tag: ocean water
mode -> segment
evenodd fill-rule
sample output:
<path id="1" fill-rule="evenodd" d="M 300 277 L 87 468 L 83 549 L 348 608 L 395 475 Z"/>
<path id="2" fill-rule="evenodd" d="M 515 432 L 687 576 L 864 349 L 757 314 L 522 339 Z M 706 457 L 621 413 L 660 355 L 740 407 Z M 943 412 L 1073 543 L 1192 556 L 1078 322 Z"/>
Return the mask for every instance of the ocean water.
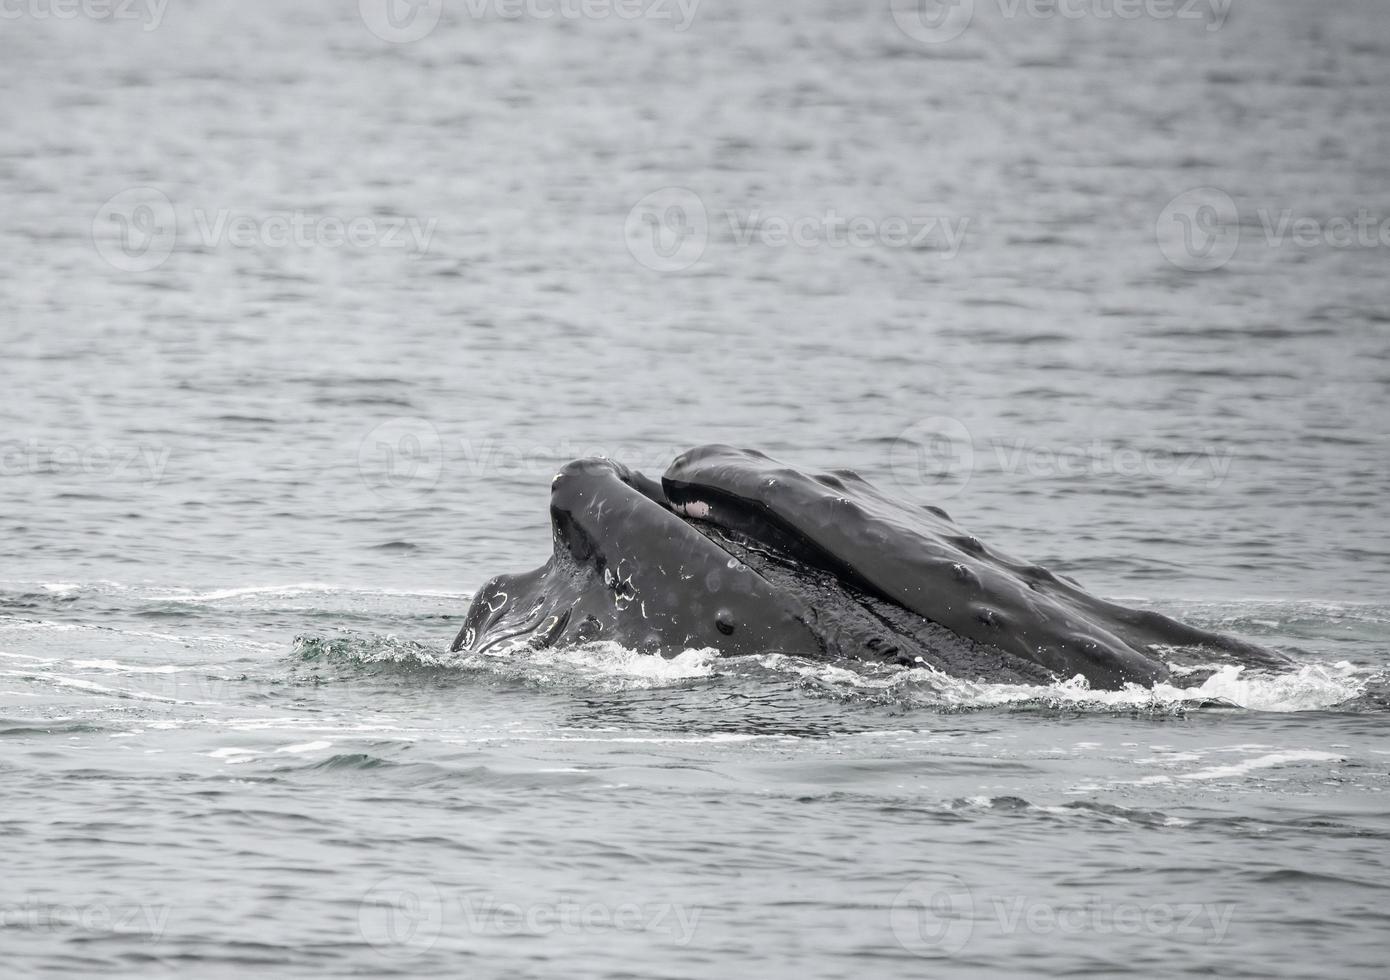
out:
<path id="1" fill-rule="evenodd" d="M 1380 977 L 1390 942 L 1390 684 L 1390 342 L 1390 16 L 1379 2 L 916 3 L 831 0 L 572 2 L 52 4 L 25 0 L 0 20 L 0 785 L 3 789 L 0 954 L 5 976 L 228 975 L 522 977 L 1173 975 Z M 903 498 L 940 505 L 984 541 L 1074 576 L 1092 591 L 1281 648 L 1297 665 L 1278 677 L 1224 669 L 1194 690 L 1007 687 L 897 668 L 843 669 L 777 655 L 728 662 L 696 649 L 666 661 L 611 647 L 469 658 L 447 653 L 474 590 L 494 574 L 536 566 L 549 552 L 548 479 L 568 458 L 607 454 L 656 476 L 679 451 L 711 440 L 753 446 L 805 468 L 852 467 Z"/>

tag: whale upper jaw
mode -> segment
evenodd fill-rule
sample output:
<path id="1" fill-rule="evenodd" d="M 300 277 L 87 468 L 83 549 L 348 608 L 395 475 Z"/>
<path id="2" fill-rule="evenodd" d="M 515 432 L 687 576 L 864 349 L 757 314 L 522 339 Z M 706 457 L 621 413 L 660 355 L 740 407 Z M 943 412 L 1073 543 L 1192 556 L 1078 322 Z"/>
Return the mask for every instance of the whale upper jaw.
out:
<path id="1" fill-rule="evenodd" d="M 505 645 L 551 646 L 607 639 L 654 654 L 709 647 L 728 655 L 781 651 L 814 657 L 852 657 L 925 664 L 962 677 L 1040 682 L 1083 675 L 1097 688 L 1156 683 L 1170 676 L 1154 647 L 1201 647 L 1242 662 L 1279 664 L 1279 656 L 1240 641 L 1102 600 L 1043 568 L 996 552 L 961 530 L 941 509 L 914 507 L 895 501 L 849 470 L 810 476 L 754 451 L 707 445 L 677 457 L 659 482 L 602 457 L 572 461 L 555 474 L 551 489 L 552 556 L 545 565 L 526 574 L 495 577 L 479 592 L 451 649 L 484 652 Z"/>

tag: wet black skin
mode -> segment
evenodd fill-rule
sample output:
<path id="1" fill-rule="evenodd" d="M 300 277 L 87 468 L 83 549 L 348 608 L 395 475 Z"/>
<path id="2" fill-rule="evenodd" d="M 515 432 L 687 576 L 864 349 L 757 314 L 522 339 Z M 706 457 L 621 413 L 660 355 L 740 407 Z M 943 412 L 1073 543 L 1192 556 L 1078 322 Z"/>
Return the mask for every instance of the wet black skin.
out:
<path id="1" fill-rule="evenodd" d="M 1098 689 L 1165 681 L 1177 649 L 1201 653 L 1196 658 L 1268 666 L 1284 665 L 1279 655 L 1233 638 L 1181 624 L 1167 617 L 1106 602 L 1038 566 L 1000 555 L 957 527 L 943 511 L 895 502 L 849 470 L 813 476 L 788 468 L 755 451 L 709 445 L 678 456 L 659 483 L 605 458 L 568 463 L 554 478 L 551 492 L 552 558 L 533 572 L 495 577 L 478 592 L 451 650 L 477 652 L 516 643 L 538 648 L 608 639 L 648 653 L 671 655 L 692 648 L 713 648 L 727 656 L 780 652 L 820 659 L 868 659 L 931 666 L 953 676 L 999 682 L 1042 683 L 1083 675 Z"/>

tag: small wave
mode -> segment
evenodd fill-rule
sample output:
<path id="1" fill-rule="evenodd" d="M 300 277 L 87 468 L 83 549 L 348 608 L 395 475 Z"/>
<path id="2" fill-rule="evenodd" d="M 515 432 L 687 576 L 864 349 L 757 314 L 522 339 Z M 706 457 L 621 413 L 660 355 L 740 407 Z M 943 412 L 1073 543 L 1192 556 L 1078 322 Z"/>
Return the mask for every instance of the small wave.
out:
<path id="1" fill-rule="evenodd" d="M 158 674 L 181 673 L 205 668 L 184 667 L 168 664 L 133 665 L 106 659 L 66 660 L 65 665 L 71 668 L 119 673 L 144 674 Z"/>
<path id="2" fill-rule="evenodd" d="M 37 673 L 29 672 L 0 671 L 0 676 L 18 677 L 28 681 L 38 681 L 58 688 L 79 691 L 89 694 L 126 700 L 181 705 L 214 706 L 213 702 L 166 696 L 147 691 L 109 686 L 79 677 L 69 676 L 52 672 Z"/>
<path id="3" fill-rule="evenodd" d="M 108 731 L 106 727 L 89 721 L 66 717 L 46 719 L 31 719 L 8 717 L 0 717 L 0 738 L 40 736 L 96 734 Z"/>
<path id="4" fill-rule="evenodd" d="M 1173 817 L 1159 810 L 1139 809 L 1095 801 L 1074 801 L 1062 804 L 1040 804 L 1015 796 L 1003 796 L 993 797 L 982 795 L 951 800 L 944 804 L 945 809 L 958 812 L 998 811 L 1003 812 L 1026 812 L 1064 818 L 1081 818 L 1115 824 L 1129 824 L 1153 827 L 1169 827 L 1185 825 L 1188 821 Z"/>
<path id="5" fill-rule="evenodd" d="M 1309 664 L 1285 673 L 1253 673 L 1240 666 L 1226 665 L 1211 667 L 1212 674 L 1198 687 L 1179 687 L 1161 682 L 1150 689 L 1132 684 L 1119 691 L 1094 690 L 1082 675 L 1046 686 L 999 684 L 955 678 L 929 667 L 901 668 L 874 665 L 862 670 L 810 662 L 776 653 L 759 659 L 764 666 L 777 672 L 790 672 L 830 691 L 853 698 L 857 695 L 921 705 L 960 709 L 1026 706 L 1088 710 L 1135 710 L 1151 713 L 1171 713 L 1198 707 L 1224 706 L 1274 712 L 1318 711 L 1344 704 L 1364 694 L 1371 679 L 1368 672 L 1347 662 L 1332 664 Z"/>

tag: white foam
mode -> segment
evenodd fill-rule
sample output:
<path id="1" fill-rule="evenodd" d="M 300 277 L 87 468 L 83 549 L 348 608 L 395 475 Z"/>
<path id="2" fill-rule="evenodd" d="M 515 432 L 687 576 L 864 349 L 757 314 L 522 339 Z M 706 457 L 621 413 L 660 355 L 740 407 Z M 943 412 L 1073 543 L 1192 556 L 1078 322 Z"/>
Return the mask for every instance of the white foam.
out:
<path id="1" fill-rule="evenodd" d="M 1199 686 L 1183 688 L 1162 682 L 1151 688 L 1130 684 L 1120 691 L 1093 690 L 1082 675 L 1046 686 L 990 683 L 957 679 L 928 666 L 903 669 L 866 666 L 863 673 L 773 653 L 759 659 L 764 666 L 811 677 L 830 685 L 905 696 L 944 706 L 974 708 L 1038 702 L 1072 708 L 1171 710 L 1212 699 L 1240 708 L 1274 712 L 1290 712 L 1326 709 L 1348 701 L 1364 691 L 1371 674 L 1349 663 L 1308 664 L 1284 673 L 1249 673 L 1241 666 L 1210 667 L 1215 673 Z"/>
<path id="2" fill-rule="evenodd" d="M 1198 761 L 1201 757 L 1199 754 L 1191 752 L 1168 752 L 1161 755 L 1136 759 L 1134 760 L 1135 764 L 1143 765 L 1156 764 L 1173 764 L 1184 762 Z"/>
<path id="3" fill-rule="evenodd" d="M 717 649 L 690 649 L 670 658 L 641 653 L 610 641 L 599 641 L 561 650 L 534 651 L 523 643 L 495 647 L 482 654 L 468 657 L 461 663 L 466 666 L 484 666 L 491 670 L 518 674 L 542 681 L 565 679 L 608 690 L 641 689 L 660 687 L 714 675 L 722 659 Z"/>
<path id="4" fill-rule="evenodd" d="M 1292 712 L 1329 708 L 1354 698 L 1365 690 L 1367 674 L 1347 661 L 1332 664 L 1308 664 L 1288 673 L 1250 675 L 1241 666 L 1224 666 L 1191 693 L 1225 700 L 1244 708 L 1274 712 Z"/>
<path id="5" fill-rule="evenodd" d="M 222 747 L 204 754 L 212 758 L 224 760 L 228 764 L 240 764 L 252 761 L 258 754 L 257 750 L 235 747 Z"/>
<path id="6" fill-rule="evenodd" d="M 173 593 L 158 597 L 166 601 L 197 603 L 205 603 L 256 595 L 291 595 L 343 591 L 330 584 L 309 582 L 281 585 L 249 586 L 218 590 L 201 593 Z"/>
<path id="7" fill-rule="evenodd" d="M 125 673 L 153 673 L 157 674 L 178 673 L 191 669 L 170 665 L 131 665 L 109 660 L 77 660 L 68 662 L 65 666 L 84 669 L 101 670 Z"/>
<path id="8" fill-rule="evenodd" d="M 445 739 L 453 744 L 487 741 L 550 742 L 581 742 L 628 744 L 701 744 L 740 743 L 764 741 L 800 741 L 800 736 L 783 733 L 733 733 L 720 732 L 707 734 L 668 736 L 609 736 L 600 738 L 580 736 L 539 736 L 531 737 L 513 734 L 480 738 Z"/>
<path id="9" fill-rule="evenodd" d="M 298 754 L 321 751 L 332 747 L 333 743 L 327 740 L 320 740 L 310 742 L 279 747 L 274 751 L 278 753 L 291 753 Z"/>
<path id="10" fill-rule="evenodd" d="M 36 664 L 47 665 L 58 662 L 54 659 L 50 658 L 44 658 L 23 654 L 18 654 L 0 651 L 0 657 L 16 660 L 21 660 Z"/>
<path id="11" fill-rule="evenodd" d="M 472 592 L 462 592 L 427 590 L 367 589 L 320 582 L 302 582 L 273 585 L 256 585 L 228 588 L 198 593 L 185 591 L 174 591 L 155 597 L 163 601 L 195 603 L 209 603 L 255 596 L 289 597 L 315 594 L 364 595 L 464 599 L 471 598 Z"/>
<path id="12" fill-rule="evenodd" d="M 1191 773 L 1181 774 L 1175 778 L 1186 780 L 1201 780 L 1237 778 L 1258 770 L 1277 767 L 1299 762 L 1321 761 L 1330 762 L 1342 762 L 1346 759 L 1338 754 L 1315 750 L 1296 750 L 1273 753 L 1242 761 L 1231 765 L 1212 767 Z"/>

